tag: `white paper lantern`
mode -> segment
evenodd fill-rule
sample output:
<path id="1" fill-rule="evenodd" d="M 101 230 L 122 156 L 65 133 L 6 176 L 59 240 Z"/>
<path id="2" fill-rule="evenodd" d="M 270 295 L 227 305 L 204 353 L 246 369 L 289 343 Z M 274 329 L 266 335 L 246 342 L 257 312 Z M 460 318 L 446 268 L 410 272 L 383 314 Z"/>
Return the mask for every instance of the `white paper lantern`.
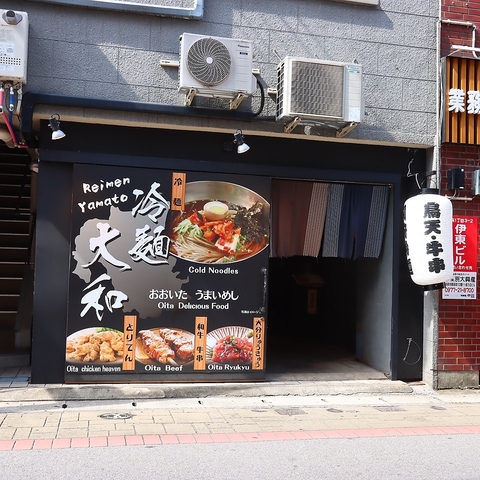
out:
<path id="1" fill-rule="evenodd" d="M 439 195 L 437 189 L 423 189 L 421 194 L 408 199 L 404 205 L 404 216 L 405 238 L 409 270 L 414 283 L 424 286 L 426 290 L 430 290 L 443 288 L 443 284 L 453 276 L 453 248 L 452 225 L 452 203 L 447 197 Z"/>

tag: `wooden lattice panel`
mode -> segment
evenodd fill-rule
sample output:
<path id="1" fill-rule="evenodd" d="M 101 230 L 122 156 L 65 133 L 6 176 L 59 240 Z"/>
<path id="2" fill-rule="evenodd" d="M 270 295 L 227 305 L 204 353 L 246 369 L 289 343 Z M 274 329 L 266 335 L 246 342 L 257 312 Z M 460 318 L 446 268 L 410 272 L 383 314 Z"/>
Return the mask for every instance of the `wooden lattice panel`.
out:
<path id="1" fill-rule="evenodd" d="M 480 60 L 454 57 L 447 57 L 445 60 L 444 124 L 444 142 L 453 143 L 471 144 L 472 145 L 480 144 Z"/>

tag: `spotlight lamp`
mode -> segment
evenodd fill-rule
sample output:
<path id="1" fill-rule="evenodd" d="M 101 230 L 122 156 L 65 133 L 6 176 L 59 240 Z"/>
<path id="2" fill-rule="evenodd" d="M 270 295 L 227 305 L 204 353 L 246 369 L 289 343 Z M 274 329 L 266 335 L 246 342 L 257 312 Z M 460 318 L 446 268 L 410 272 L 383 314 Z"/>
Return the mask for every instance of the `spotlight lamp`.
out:
<path id="1" fill-rule="evenodd" d="M 250 148 L 245 142 L 245 138 L 241 130 L 237 130 L 235 134 L 234 135 L 234 142 L 237 146 L 237 153 L 243 153 L 247 152 Z"/>
<path id="2" fill-rule="evenodd" d="M 52 114 L 49 120 L 49 126 L 52 130 L 52 140 L 57 140 L 65 137 L 67 135 L 59 128 L 60 122 L 60 115 L 57 113 L 53 114 Z"/>

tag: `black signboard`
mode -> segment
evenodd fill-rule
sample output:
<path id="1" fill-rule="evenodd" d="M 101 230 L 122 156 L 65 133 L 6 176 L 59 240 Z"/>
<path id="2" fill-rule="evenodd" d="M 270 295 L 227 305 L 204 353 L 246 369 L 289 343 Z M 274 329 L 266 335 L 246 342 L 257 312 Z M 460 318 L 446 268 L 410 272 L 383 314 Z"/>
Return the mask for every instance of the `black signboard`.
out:
<path id="1" fill-rule="evenodd" d="M 71 259 L 66 348 L 66 382 L 124 382 L 219 381 L 263 378 L 265 369 L 266 301 L 266 285 L 269 248 L 270 178 L 132 168 L 75 165 L 72 206 Z"/>

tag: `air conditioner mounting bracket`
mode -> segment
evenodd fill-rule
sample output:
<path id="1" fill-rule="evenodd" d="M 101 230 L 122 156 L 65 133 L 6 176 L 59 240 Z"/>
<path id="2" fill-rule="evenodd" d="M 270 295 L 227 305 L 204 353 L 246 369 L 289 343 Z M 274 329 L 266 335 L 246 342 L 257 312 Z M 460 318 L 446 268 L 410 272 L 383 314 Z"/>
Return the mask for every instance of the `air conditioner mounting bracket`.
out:
<path id="1" fill-rule="evenodd" d="M 231 100 L 230 103 L 230 110 L 234 110 L 237 109 L 240 104 L 243 100 L 243 99 L 247 97 L 248 96 L 244 94 L 239 92 L 236 96 L 236 97 Z"/>
<path id="2" fill-rule="evenodd" d="M 284 132 L 287 133 L 291 133 L 295 128 L 301 121 L 301 118 L 299 117 L 295 117 L 292 121 L 284 125 Z"/>
<path id="3" fill-rule="evenodd" d="M 186 93 L 184 103 L 185 106 L 189 106 L 191 105 L 196 94 L 196 89 L 192 88 Z"/>
<path id="4" fill-rule="evenodd" d="M 352 122 L 336 130 L 336 137 L 338 138 L 342 138 L 353 130 L 358 124 L 357 122 Z"/>

